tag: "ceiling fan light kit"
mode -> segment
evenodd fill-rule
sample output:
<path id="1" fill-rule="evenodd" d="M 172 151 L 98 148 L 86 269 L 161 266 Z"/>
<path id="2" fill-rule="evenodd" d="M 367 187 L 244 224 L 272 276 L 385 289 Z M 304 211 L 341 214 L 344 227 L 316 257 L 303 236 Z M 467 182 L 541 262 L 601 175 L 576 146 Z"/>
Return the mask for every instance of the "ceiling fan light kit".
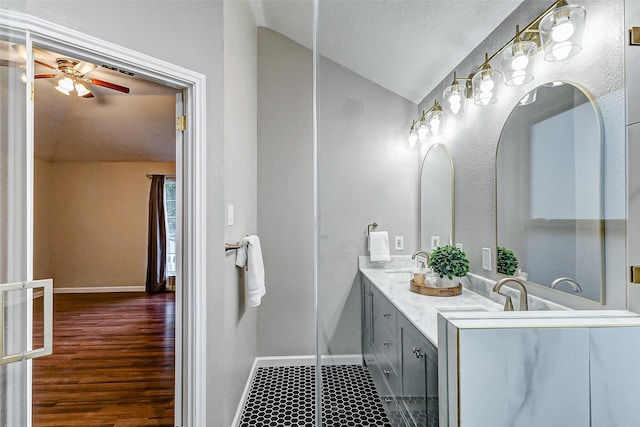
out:
<path id="1" fill-rule="evenodd" d="M 560 61 L 578 54 L 582 48 L 582 37 L 585 29 L 586 17 L 586 8 L 576 4 L 569 5 L 565 0 L 557 0 L 522 30 L 516 25 L 516 35 L 493 54 L 485 54 L 485 62 L 466 78 L 457 77 L 455 70 L 452 84 L 446 87 L 443 92 L 443 98 L 447 111 L 455 115 L 462 113 L 465 107 L 466 99 L 473 96 L 475 105 L 483 107 L 498 102 L 497 93 L 502 82 L 507 86 L 519 86 L 534 80 L 533 70 L 539 50 L 546 61 Z M 433 116 L 434 109 L 440 109 L 436 112 L 438 123 L 444 123 L 446 113 L 439 107 L 439 103 L 436 99 L 434 106 L 423 112 L 417 120 L 413 120 L 409 130 L 408 142 L 410 148 L 416 147 L 416 139 L 424 143 L 427 139 L 425 134 L 423 138 L 416 138 L 416 129 L 420 133 L 416 125 Z M 501 71 L 491 67 L 490 62 L 501 53 Z M 429 135 L 436 135 L 444 132 L 444 127 L 437 127 L 438 132 L 430 131 Z M 535 103 L 535 96 L 523 101 L 527 103 Z"/>

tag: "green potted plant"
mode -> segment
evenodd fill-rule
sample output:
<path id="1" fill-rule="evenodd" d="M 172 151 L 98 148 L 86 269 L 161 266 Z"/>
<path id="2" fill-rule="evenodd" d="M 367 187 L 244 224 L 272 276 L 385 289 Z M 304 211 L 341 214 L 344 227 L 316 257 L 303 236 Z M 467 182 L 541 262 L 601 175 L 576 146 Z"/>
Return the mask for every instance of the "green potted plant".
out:
<path id="1" fill-rule="evenodd" d="M 431 254 L 429 264 L 432 270 L 442 278 L 446 277 L 453 282 L 454 277 L 458 278 L 466 276 L 469 271 L 469 262 L 464 252 L 456 247 L 447 245 L 445 246 L 440 246 L 434 249 Z M 453 286 L 457 286 L 459 279 L 456 279 Z"/>
<path id="2" fill-rule="evenodd" d="M 519 264 L 514 252 L 504 247 L 497 247 L 497 272 L 503 274 L 510 275 L 514 275 L 518 268 Z"/>

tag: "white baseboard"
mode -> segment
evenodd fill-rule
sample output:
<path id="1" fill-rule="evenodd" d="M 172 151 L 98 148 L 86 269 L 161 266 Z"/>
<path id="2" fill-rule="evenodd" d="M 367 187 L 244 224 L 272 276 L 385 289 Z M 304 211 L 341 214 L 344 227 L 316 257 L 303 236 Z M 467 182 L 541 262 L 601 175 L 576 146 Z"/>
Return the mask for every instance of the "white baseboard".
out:
<path id="1" fill-rule="evenodd" d="M 145 292 L 145 286 L 116 286 L 114 287 L 82 287 L 62 288 L 58 288 L 54 287 L 53 292 L 55 294 L 62 294 L 85 293 L 108 293 L 131 292 Z"/>
<path id="2" fill-rule="evenodd" d="M 232 427 L 239 427 L 242 414 L 257 368 L 262 367 L 291 366 L 312 366 L 316 364 L 316 355 L 303 355 L 301 356 L 289 356 L 259 357 L 255 358 L 239 403 L 233 420 Z M 352 354 L 350 355 L 321 355 L 322 365 L 362 365 L 362 354 Z"/>

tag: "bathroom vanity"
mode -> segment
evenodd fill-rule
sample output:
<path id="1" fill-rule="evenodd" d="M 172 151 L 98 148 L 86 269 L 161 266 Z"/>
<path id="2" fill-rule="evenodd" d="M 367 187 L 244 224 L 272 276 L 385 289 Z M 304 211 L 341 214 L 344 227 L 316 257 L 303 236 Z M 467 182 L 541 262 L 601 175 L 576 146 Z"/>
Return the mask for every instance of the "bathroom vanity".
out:
<path id="1" fill-rule="evenodd" d="M 640 369 L 634 360 L 640 349 L 640 315 L 624 310 L 503 312 L 503 305 L 464 287 L 462 295 L 454 297 L 431 297 L 409 292 L 409 282 L 413 268 L 409 257 L 395 257 L 385 265 L 375 266 L 361 256 L 360 263 L 362 310 L 362 348 L 364 361 L 386 406 L 394 426 L 539 426 L 574 426 L 630 425 L 629 420 L 640 420 L 640 408 L 632 402 L 640 395 Z"/>
<path id="2" fill-rule="evenodd" d="M 437 319 L 438 313 L 477 310 L 498 312 L 503 309 L 501 305 L 466 289 L 458 296 L 449 298 L 425 296 L 408 291 L 412 268 L 410 258 L 394 258 L 382 268 L 375 268 L 367 262 L 366 257 L 361 257 L 362 341 L 364 363 L 369 369 L 379 394 L 386 404 L 394 425 L 438 426 L 438 413 L 439 397 L 438 380 Z"/>

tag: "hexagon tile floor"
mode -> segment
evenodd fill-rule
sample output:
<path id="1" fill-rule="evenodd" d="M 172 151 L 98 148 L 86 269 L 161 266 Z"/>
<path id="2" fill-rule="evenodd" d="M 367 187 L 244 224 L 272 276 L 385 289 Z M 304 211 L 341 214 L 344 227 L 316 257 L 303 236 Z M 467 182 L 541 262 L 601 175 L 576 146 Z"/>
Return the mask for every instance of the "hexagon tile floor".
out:
<path id="1" fill-rule="evenodd" d="M 315 427 L 315 366 L 258 367 L 245 405 L 240 423 L 240 427 L 277 426 L 294 426 Z M 391 423 L 376 391 L 375 386 L 367 369 L 357 365 L 340 365 L 338 366 L 324 366 L 322 370 L 323 392 L 323 427 L 364 426 L 378 426 L 391 427 Z"/>

